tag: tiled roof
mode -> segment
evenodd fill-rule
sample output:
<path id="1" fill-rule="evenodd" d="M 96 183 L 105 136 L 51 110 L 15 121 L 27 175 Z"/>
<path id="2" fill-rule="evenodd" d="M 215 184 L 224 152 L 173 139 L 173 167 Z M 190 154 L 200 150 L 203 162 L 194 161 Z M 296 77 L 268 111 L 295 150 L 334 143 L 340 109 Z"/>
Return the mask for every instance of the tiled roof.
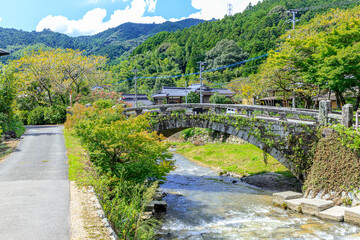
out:
<path id="1" fill-rule="evenodd" d="M 187 95 L 188 93 L 193 92 L 200 92 L 200 84 L 193 84 L 187 88 L 175 87 L 163 87 L 163 88 L 159 93 L 152 95 L 153 98 L 174 97 L 183 97 Z M 221 95 L 231 96 L 235 93 L 231 91 L 230 90 L 226 89 L 209 88 L 208 86 L 204 85 L 203 84 L 203 89 L 202 89 L 204 93 L 213 93 L 217 92 Z"/>
<path id="2" fill-rule="evenodd" d="M 1 49 L 0 50 L 0 56 L 5 55 L 9 55 L 10 53 Z"/>

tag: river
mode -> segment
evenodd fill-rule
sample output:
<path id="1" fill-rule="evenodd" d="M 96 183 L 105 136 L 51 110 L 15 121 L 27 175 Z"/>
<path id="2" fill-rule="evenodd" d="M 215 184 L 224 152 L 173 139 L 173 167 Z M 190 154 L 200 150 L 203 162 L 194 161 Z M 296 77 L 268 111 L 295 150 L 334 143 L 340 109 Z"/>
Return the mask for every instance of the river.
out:
<path id="1" fill-rule="evenodd" d="M 217 172 L 211 169 L 197 165 L 178 154 L 174 154 L 174 159 L 178 168 L 169 174 L 165 183 L 160 186 L 161 190 L 168 194 L 164 199 L 168 205 L 167 213 L 163 215 L 163 224 L 159 231 L 158 239 L 187 239 L 191 240 L 214 239 L 309 239 L 360 239 L 360 228 L 349 224 L 324 221 L 317 218 L 287 211 L 272 205 L 271 192 L 240 182 L 236 178 L 218 176 Z"/>

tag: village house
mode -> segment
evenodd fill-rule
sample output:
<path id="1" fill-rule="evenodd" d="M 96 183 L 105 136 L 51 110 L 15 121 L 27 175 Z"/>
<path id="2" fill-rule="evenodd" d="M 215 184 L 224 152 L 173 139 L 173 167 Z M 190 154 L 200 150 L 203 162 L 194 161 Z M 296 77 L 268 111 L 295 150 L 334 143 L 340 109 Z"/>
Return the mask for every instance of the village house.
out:
<path id="1" fill-rule="evenodd" d="M 158 93 L 151 96 L 154 99 L 155 105 L 168 104 L 175 104 L 186 103 L 186 97 L 190 92 L 194 92 L 199 95 L 200 95 L 200 84 L 192 84 L 192 85 L 186 88 L 180 87 L 163 87 L 161 91 Z M 202 88 L 203 102 L 204 103 L 210 103 L 210 97 L 216 93 L 220 95 L 226 96 L 228 98 L 232 98 L 234 94 L 235 93 L 227 89 L 219 88 L 211 88 L 203 84 Z"/>
<path id="2" fill-rule="evenodd" d="M 154 103 L 148 99 L 146 94 L 137 94 L 137 106 L 140 107 L 145 106 L 149 106 L 154 105 Z M 122 98 L 121 100 L 127 104 L 128 104 L 135 107 L 135 94 L 122 94 Z"/>

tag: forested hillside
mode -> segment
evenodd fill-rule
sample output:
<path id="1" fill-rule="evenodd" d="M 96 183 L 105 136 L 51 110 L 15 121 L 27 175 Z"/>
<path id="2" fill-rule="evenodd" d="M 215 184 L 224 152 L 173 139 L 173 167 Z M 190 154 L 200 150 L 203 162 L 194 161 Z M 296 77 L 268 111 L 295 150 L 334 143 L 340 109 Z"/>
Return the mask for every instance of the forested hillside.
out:
<path id="1" fill-rule="evenodd" d="M 187 74 L 197 72 L 198 68 L 197 62 L 204 61 L 208 62 L 206 69 L 214 68 L 233 63 L 267 53 L 269 50 L 276 49 L 279 42 L 279 36 L 283 35 L 287 29 L 292 29 L 292 23 L 286 21 L 292 17 L 286 10 L 291 9 L 298 9 L 296 26 L 305 24 L 317 14 L 325 13 L 332 8 L 351 8 L 357 5 L 360 1 L 326 0 L 265 0 L 254 6 L 249 5 L 244 12 L 231 16 L 227 16 L 221 20 L 202 23 L 196 26 L 171 33 L 167 32 L 162 32 L 147 40 L 133 51 L 132 57 L 112 70 L 119 73 L 116 78 L 120 81 L 132 77 L 131 69 L 140 68 L 139 76 L 157 76 Z M 237 77 L 246 76 L 256 71 L 258 65 L 263 62 L 264 58 L 254 61 L 248 62 L 245 66 L 206 74 L 206 78 L 211 82 L 225 83 Z M 168 78 L 170 79 L 140 79 L 140 90 L 145 92 L 158 90 L 162 85 L 181 86 L 185 85 L 185 79 Z M 119 89 L 123 91 L 129 90 L 133 83 L 128 81 L 120 84 Z M 188 81 L 196 78 L 189 76 Z M 243 57 L 238 58 L 239 54 Z"/>
<path id="2" fill-rule="evenodd" d="M 11 52 L 11 56 L 1 58 L 1 61 L 4 62 L 10 59 L 18 59 L 23 51 L 42 48 L 42 49 L 53 48 L 66 48 L 84 50 L 86 54 L 90 55 L 91 54 L 107 56 L 112 60 L 120 57 L 126 52 L 130 51 L 147 39 L 149 37 L 163 31 L 171 32 L 201 23 L 204 20 L 192 19 L 188 19 L 177 22 L 166 22 L 162 24 L 144 24 L 126 23 L 93 36 L 71 37 L 64 34 L 53 32 L 49 30 L 45 30 L 41 32 L 29 32 L 13 29 L 0 28 L 0 48 L 4 49 Z"/>

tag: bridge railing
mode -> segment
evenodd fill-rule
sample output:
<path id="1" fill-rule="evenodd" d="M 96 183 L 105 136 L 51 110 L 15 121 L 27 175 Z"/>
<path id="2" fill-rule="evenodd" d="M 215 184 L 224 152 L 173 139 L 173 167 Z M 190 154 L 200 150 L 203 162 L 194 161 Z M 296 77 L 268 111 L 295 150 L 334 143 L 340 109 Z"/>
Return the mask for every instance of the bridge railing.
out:
<path id="1" fill-rule="evenodd" d="M 198 104 L 194 103 L 184 104 L 174 104 L 160 105 L 146 106 L 134 108 L 125 108 L 124 113 L 128 115 L 134 113 L 138 115 L 144 112 L 157 112 L 161 114 L 170 114 L 175 111 L 184 110 L 186 114 L 192 114 L 207 113 L 211 112 L 217 114 L 226 114 L 228 109 L 235 109 L 236 111 L 235 115 L 241 115 L 249 117 L 255 116 L 267 119 L 274 119 L 283 121 L 294 120 L 316 124 L 324 126 L 335 123 L 341 123 L 349 128 L 353 124 L 352 105 L 348 104 L 343 107 L 342 113 L 338 112 L 332 112 L 331 107 L 331 101 L 320 101 L 319 110 L 302 109 L 298 109 L 257 105 L 224 104 Z M 233 111 L 231 115 L 234 115 Z"/>

